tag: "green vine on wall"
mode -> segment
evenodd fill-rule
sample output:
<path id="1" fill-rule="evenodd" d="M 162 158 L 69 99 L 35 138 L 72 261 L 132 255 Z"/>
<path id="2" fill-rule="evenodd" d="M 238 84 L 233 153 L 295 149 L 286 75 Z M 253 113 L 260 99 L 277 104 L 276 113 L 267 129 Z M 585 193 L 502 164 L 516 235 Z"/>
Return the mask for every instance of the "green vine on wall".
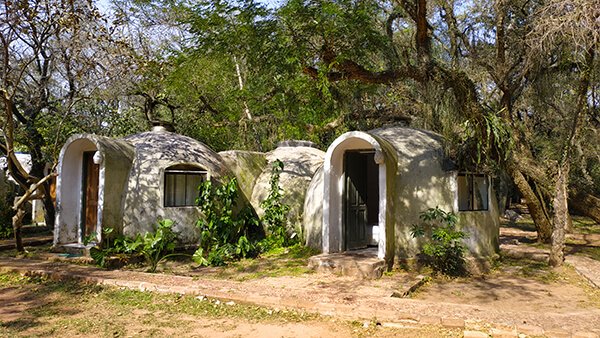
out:
<path id="1" fill-rule="evenodd" d="M 288 220 L 288 214 L 290 206 L 282 202 L 283 193 L 279 185 L 281 172 L 284 170 L 284 163 L 278 159 L 273 163 L 270 181 L 270 191 L 266 199 L 261 203 L 261 207 L 265 210 L 261 222 L 267 231 L 267 236 L 263 242 L 265 246 L 269 248 L 282 247 L 287 247 L 296 244 L 299 240 L 296 232 L 289 233 L 287 228 Z"/>

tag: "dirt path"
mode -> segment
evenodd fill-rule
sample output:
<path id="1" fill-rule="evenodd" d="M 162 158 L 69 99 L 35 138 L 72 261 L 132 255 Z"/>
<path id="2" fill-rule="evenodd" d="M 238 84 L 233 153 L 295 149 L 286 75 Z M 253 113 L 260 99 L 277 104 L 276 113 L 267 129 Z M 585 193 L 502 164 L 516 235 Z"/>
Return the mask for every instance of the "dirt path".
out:
<path id="1" fill-rule="evenodd" d="M 577 272 L 597 288 L 600 288 L 600 262 L 596 260 L 575 254 L 580 250 L 580 246 L 597 248 L 600 247 L 600 235 L 596 234 L 568 234 L 567 237 L 570 241 L 567 245 L 565 252 L 565 261 L 569 264 L 574 267 Z M 526 258 L 544 262 L 548 262 L 549 252 L 549 248 L 526 245 L 528 243 L 535 243 L 537 235 L 536 232 L 503 227 L 500 230 L 501 251 L 504 255 L 515 258 Z"/>
<path id="2" fill-rule="evenodd" d="M 486 330 L 497 327 L 520 331 L 576 333 L 581 331 L 600 335 L 600 296 L 570 268 L 549 274 L 548 281 L 524 277 L 517 267 L 473 282 L 466 279 L 435 283 L 417 295 L 415 299 L 389 297 L 398 287 L 406 282 L 401 276 L 387 276 L 379 280 L 360 280 L 321 274 L 311 274 L 300 277 L 272 277 L 241 282 L 226 280 L 217 280 L 126 271 L 106 271 L 91 267 L 41 261 L 1 258 L 0 269 L 49 275 L 54 278 L 75 278 L 90 282 L 120 286 L 140 290 L 202 295 L 277 308 L 290 308 L 348 319 L 372 319 L 385 323 L 418 324 L 433 324 L 464 328 L 470 330 Z"/>
<path id="3" fill-rule="evenodd" d="M 377 326 L 372 322 L 354 322 L 305 314 L 301 315 L 262 310 L 237 304 L 222 303 L 218 306 L 216 300 L 186 298 L 173 295 L 131 293 L 125 290 L 103 289 L 85 286 L 74 288 L 72 284 L 20 279 L 14 276 L 0 274 L 0 337 L 56 336 L 61 337 L 334 337 L 459 337 L 463 331 L 432 326 L 406 327 Z"/>

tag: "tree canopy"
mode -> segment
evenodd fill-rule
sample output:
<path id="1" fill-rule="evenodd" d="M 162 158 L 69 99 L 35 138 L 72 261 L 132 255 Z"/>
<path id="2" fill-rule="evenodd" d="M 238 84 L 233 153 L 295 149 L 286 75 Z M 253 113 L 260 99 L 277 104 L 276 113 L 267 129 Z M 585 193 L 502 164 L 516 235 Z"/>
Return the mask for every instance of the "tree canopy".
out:
<path id="1" fill-rule="evenodd" d="M 57 21 L 47 41 L 58 46 L 51 63 L 55 76 L 22 77 L 36 83 L 52 83 L 61 85 L 43 90 L 33 85 L 31 93 L 60 94 L 60 100 L 53 99 L 33 110 L 50 117 L 59 107 L 76 118 L 62 124 L 71 126 L 70 132 L 81 130 L 116 135 L 137 132 L 152 124 L 169 123 L 179 132 L 197 138 L 217 150 L 233 149 L 270 150 L 283 139 L 309 139 L 324 149 L 336 136 L 348 130 L 365 130 L 389 124 L 400 124 L 437 131 L 446 138 L 447 153 L 465 170 L 485 171 L 506 181 L 526 199 L 541 241 L 551 242 L 568 223 L 568 199 L 600 219 L 600 116 L 599 75 L 600 3 L 596 0 L 471 0 L 467 1 L 417 0 L 288 0 L 273 8 L 254 0 L 225 1 L 153 0 L 112 0 L 109 12 L 100 14 L 92 5 L 58 11 L 73 2 L 54 0 L 13 1 L 26 7 L 45 6 L 59 13 L 80 13 Z M 23 40 L 3 55 L 5 75 L 22 62 L 28 41 L 36 41 L 38 32 L 19 27 L 24 23 L 11 14 L 24 10 L 5 6 L 2 17 Z M 46 125 L 35 128 L 42 135 L 57 126 L 58 119 L 51 118 Z M 40 61 L 45 58 L 43 49 L 30 48 Z M 103 63 L 101 55 L 109 55 L 115 62 Z M 11 95 L 14 103 L 26 95 Z M 5 80 L 3 89 L 8 90 L 12 81 Z M 27 141 L 16 139 L 24 147 Z M 41 61 L 30 62 L 32 68 Z"/>

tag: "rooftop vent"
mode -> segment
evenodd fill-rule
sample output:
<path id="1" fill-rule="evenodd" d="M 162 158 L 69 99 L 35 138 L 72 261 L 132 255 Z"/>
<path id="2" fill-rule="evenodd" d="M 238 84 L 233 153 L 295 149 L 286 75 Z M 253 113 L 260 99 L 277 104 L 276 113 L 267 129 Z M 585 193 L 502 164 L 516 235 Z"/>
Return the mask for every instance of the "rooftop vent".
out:
<path id="1" fill-rule="evenodd" d="M 151 131 L 156 132 L 175 132 L 175 129 L 171 123 L 163 121 L 153 121 L 152 123 L 152 127 Z"/>

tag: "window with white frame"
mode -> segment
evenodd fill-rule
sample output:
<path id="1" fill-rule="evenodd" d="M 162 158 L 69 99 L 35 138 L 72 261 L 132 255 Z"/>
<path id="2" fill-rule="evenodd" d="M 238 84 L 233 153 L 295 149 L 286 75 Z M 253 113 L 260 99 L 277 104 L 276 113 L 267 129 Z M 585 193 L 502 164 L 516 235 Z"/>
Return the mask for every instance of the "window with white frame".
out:
<path id="1" fill-rule="evenodd" d="M 489 181 L 487 176 L 482 174 L 459 173 L 457 177 L 458 189 L 458 207 L 459 211 L 481 211 L 488 210 L 489 198 L 488 194 L 489 188 Z"/>
<path id="2" fill-rule="evenodd" d="M 164 178 L 164 207 L 171 207 L 196 206 L 196 200 L 199 194 L 198 188 L 202 182 L 207 179 L 207 171 L 199 167 L 188 165 L 175 165 L 165 169 Z"/>

